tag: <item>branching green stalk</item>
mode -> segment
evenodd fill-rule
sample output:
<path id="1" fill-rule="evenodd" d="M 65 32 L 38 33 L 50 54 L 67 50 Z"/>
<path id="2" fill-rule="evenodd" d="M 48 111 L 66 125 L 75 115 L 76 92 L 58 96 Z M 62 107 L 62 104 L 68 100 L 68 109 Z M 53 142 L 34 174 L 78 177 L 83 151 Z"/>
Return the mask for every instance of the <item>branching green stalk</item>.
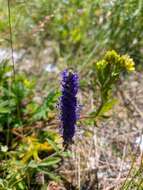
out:
<path id="1" fill-rule="evenodd" d="M 15 73 L 16 75 L 15 66 L 14 53 L 13 42 L 12 31 L 11 16 L 10 1 L 11 0 L 8 0 L 8 14 L 9 28 L 10 39 L 11 53 L 11 57 L 13 68 L 14 80 L 15 78 Z"/>
<path id="2" fill-rule="evenodd" d="M 104 105 L 103 101 L 102 101 L 95 114 L 95 118 L 98 116 Z"/>
<path id="3" fill-rule="evenodd" d="M 15 65 L 14 55 L 13 40 L 12 30 L 11 15 L 10 0 L 7 0 L 8 8 L 8 16 L 9 26 L 9 30 L 10 40 L 9 38 L 10 42 L 11 52 L 11 56 L 13 71 L 13 80 L 15 83 L 15 78 L 16 74 Z M 20 106 L 18 102 L 17 107 L 17 116 L 19 120 L 20 124 L 21 123 L 21 119 Z M 8 127 L 9 129 L 9 126 Z M 9 137 L 9 134 L 8 135 Z"/>

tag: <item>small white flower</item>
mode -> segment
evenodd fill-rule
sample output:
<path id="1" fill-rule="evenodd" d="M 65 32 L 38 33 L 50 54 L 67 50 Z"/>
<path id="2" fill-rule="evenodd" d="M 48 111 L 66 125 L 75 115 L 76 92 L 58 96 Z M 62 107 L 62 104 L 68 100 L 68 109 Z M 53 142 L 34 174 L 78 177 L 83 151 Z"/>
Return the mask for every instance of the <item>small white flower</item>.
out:
<path id="1" fill-rule="evenodd" d="M 87 162 L 87 167 L 90 169 L 95 169 L 96 168 L 95 165 L 95 158 L 93 157 L 89 157 L 88 164 Z"/>
<path id="2" fill-rule="evenodd" d="M 137 136 L 135 143 L 136 141 L 136 143 L 140 148 L 141 153 L 143 153 L 143 135 L 142 135 L 138 137 Z"/>
<path id="3" fill-rule="evenodd" d="M 7 152 L 8 151 L 8 147 L 5 145 L 6 146 L 1 146 L 1 151 L 3 152 Z"/>
<path id="4" fill-rule="evenodd" d="M 57 69 L 56 65 L 52 64 L 49 64 L 45 66 L 45 71 L 48 72 L 58 72 L 58 67 Z"/>

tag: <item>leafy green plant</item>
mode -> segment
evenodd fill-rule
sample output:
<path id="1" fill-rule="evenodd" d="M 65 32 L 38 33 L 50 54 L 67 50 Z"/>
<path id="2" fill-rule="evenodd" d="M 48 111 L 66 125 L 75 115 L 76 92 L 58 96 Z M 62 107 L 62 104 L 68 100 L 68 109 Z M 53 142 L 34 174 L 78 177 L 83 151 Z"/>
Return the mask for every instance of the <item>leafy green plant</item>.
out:
<path id="1" fill-rule="evenodd" d="M 58 99 L 59 93 L 57 92 L 51 92 L 47 95 L 48 96 L 44 98 L 42 105 L 35 110 L 32 117 L 33 120 L 46 120 L 48 118 L 52 118 L 52 114 L 51 112 L 54 108 L 55 103 L 57 102 L 57 97 Z"/>
<path id="2" fill-rule="evenodd" d="M 1 110 L 0 119 L 2 127 L 7 125 L 8 116 L 10 118 L 9 123 L 9 125 L 19 125 L 23 118 L 23 112 L 24 106 L 23 104 L 26 98 L 30 98 L 31 95 L 32 97 L 33 91 L 33 82 L 28 80 L 27 80 L 26 76 L 22 74 L 17 74 L 15 77 L 13 74 L 12 67 L 11 67 L 7 64 L 4 62 L 5 63 L 1 63 L 1 69 L 0 67 L 1 77 L 1 81 L 0 92 L 1 94 L 0 99 L 1 103 L 3 100 L 3 112 L 1 107 Z M 5 109 L 4 111 L 4 107 L 5 105 Z M 2 103 L 1 106 L 2 108 Z"/>
<path id="3" fill-rule="evenodd" d="M 117 101 L 113 96 L 113 89 L 116 88 L 117 83 L 119 80 L 122 73 L 126 72 L 130 72 L 134 71 L 134 63 L 132 59 L 127 55 L 123 55 L 121 56 L 114 51 L 113 50 L 111 51 L 107 51 L 107 52 L 103 58 L 103 59 L 95 63 L 93 63 L 93 68 L 92 72 L 93 79 L 92 84 L 94 91 L 97 90 L 99 91 L 100 104 L 98 108 L 90 114 L 93 116 L 100 117 L 106 117 L 106 113 L 108 113 L 109 109 L 110 111 Z"/>
<path id="4" fill-rule="evenodd" d="M 45 120 L 52 119 L 55 115 L 53 111 L 51 111 L 55 109 L 55 105 L 57 101 L 59 94 L 58 92 L 49 92 L 49 94 L 43 98 L 41 104 L 37 103 L 34 99 L 35 93 L 35 81 L 32 79 L 27 79 L 26 75 L 21 73 L 14 75 L 13 76 L 13 71 L 11 66 L 6 62 L 4 62 L 0 64 L 1 81 L 0 79 L 0 127 L 4 134 L 10 133 L 11 129 L 20 127 L 29 123 L 30 124 L 40 120 Z"/>
<path id="5" fill-rule="evenodd" d="M 24 189 L 28 189 L 32 186 L 30 185 L 38 185 L 38 183 L 36 180 L 36 174 L 37 176 L 40 171 L 43 174 L 44 178 L 47 177 L 50 179 L 55 180 L 60 180 L 57 173 L 53 172 L 57 167 L 58 169 L 58 165 L 61 161 L 61 157 L 55 154 L 40 161 L 32 160 L 28 163 L 24 163 L 19 160 L 16 160 L 13 156 L 12 158 L 12 154 L 9 152 L 11 159 L 4 162 L 0 167 L 0 171 L 5 171 L 1 177 L 0 178 L 0 185 L 1 189 L 13 189 L 11 190 L 18 189 L 22 190 Z"/>
<path id="6" fill-rule="evenodd" d="M 54 116 L 52 112 L 54 110 L 59 94 L 58 92 L 51 92 L 43 98 L 43 102 L 39 104 L 34 100 L 35 90 L 35 80 L 28 80 L 26 75 L 21 73 L 17 74 L 13 74 L 13 68 L 9 65 L 7 61 L 0 64 L 0 107 L 0 122 L 1 126 L 0 131 L 1 140 L 0 147 L 0 158 L 2 161 L 0 164 L 0 189 L 19 190 L 29 189 L 32 184 L 38 184 L 35 176 L 42 172 L 43 178 L 50 179 L 58 180 L 60 179 L 56 173 L 54 172 L 61 162 L 65 154 L 62 149 L 62 142 L 59 134 L 53 132 L 49 130 L 45 131 L 41 130 L 41 131 L 34 129 L 34 125 L 37 121 L 44 121 L 52 119 Z M 30 126 L 29 134 L 24 126 L 29 124 L 33 126 Z"/>

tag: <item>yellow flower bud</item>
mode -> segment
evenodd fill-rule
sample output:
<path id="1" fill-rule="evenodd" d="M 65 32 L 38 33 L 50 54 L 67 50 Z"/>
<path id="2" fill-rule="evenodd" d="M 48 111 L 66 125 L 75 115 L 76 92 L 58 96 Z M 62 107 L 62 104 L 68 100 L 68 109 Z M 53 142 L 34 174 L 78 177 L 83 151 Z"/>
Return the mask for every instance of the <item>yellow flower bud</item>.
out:
<path id="1" fill-rule="evenodd" d="M 123 55 L 122 57 L 121 55 L 121 63 L 124 68 L 128 71 L 130 72 L 135 70 L 135 64 L 132 58 L 129 58 L 131 57 L 127 55 Z"/>

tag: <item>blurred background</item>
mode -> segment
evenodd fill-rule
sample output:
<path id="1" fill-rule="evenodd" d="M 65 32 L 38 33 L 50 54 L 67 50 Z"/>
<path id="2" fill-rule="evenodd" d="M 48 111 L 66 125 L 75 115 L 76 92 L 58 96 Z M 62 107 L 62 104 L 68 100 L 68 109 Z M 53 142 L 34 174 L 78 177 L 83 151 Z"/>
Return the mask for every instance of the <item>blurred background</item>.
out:
<path id="1" fill-rule="evenodd" d="M 28 68 L 34 67 L 38 67 L 38 72 L 42 70 L 44 71 L 53 70 L 59 67 L 64 67 L 61 65 L 72 65 L 78 68 L 88 64 L 103 55 L 105 51 L 113 49 L 122 54 L 127 53 L 134 58 L 136 64 L 142 64 L 143 54 L 142 49 L 143 41 L 142 37 L 143 31 L 143 2 L 140 0 L 94 0 L 79 0 L 81 1 L 73 0 L 28 0 L 10 0 L 10 4 L 12 32 L 12 36 L 15 61 L 19 63 L 19 68 L 33 72 L 33 70 Z M 0 0 L 0 57 L 2 58 L 5 53 L 9 53 L 10 49 L 10 36 L 9 31 L 8 8 L 7 1 Z"/>

